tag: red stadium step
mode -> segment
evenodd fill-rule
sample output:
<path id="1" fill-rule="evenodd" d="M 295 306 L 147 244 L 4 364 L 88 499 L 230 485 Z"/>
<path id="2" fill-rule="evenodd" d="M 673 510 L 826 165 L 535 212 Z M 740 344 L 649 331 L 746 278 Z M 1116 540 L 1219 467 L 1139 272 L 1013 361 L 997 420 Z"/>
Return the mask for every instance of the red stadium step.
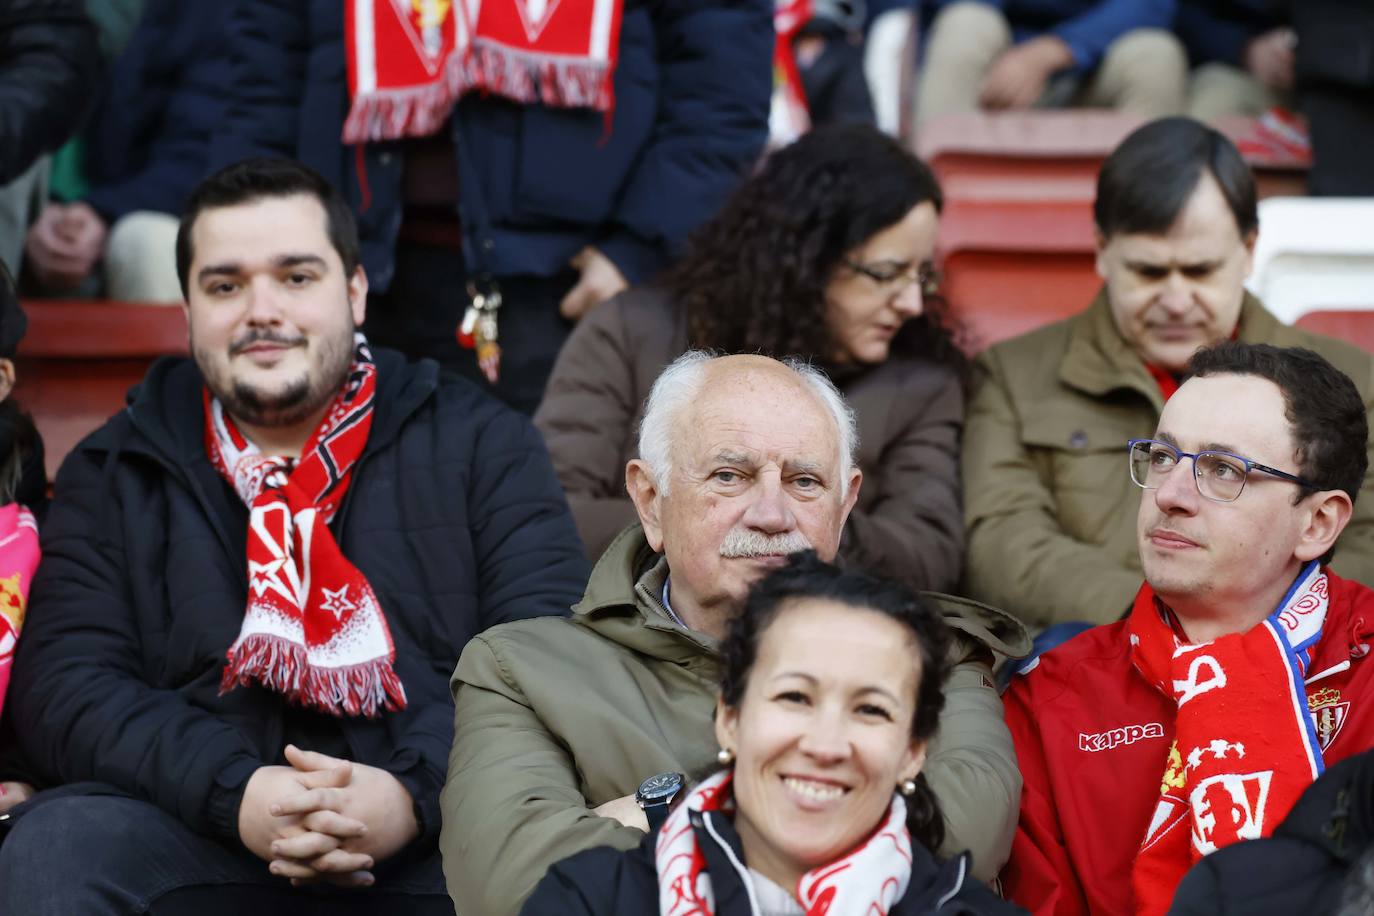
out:
<path id="1" fill-rule="evenodd" d="M 124 406 L 127 390 L 141 380 L 148 366 L 159 356 L 188 353 L 186 325 L 182 309 L 174 306 L 122 303 L 98 300 L 27 300 L 22 304 L 29 321 L 28 330 L 18 349 L 16 399 L 32 415 L 44 439 L 49 479 L 74 445 Z"/>

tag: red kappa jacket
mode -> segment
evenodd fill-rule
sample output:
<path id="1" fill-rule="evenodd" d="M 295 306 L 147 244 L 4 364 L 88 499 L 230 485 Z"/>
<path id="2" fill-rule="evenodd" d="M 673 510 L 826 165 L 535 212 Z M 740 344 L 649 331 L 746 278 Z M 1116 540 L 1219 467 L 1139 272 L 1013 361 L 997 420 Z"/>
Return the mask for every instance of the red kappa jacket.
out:
<path id="1" fill-rule="evenodd" d="M 1132 865 L 1158 801 L 1174 736 L 1175 703 L 1152 686 L 1132 665 L 1128 622 L 1096 627 L 1045 654 L 1031 669 L 1016 678 L 1004 698 L 1007 722 L 1013 735 L 1024 782 L 1019 821 L 1009 862 L 1002 873 L 1004 895 L 1037 914 L 1114 916 L 1133 913 Z M 1374 664 L 1367 659 L 1374 639 L 1374 590 L 1328 571 L 1330 602 L 1322 636 L 1313 653 L 1305 690 L 1327 764 L 1374 747 Z M 1263 825 L 1266 836 L 1276 824 Z"/>

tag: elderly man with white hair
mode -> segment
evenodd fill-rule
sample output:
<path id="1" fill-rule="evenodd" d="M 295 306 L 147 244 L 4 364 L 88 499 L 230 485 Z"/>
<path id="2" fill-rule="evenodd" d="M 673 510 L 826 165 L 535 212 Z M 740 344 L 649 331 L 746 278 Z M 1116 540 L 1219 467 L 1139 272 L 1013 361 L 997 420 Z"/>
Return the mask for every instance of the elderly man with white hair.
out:
<path id="1" fill-rule="evenodd" d="M 756 356 L 714 356 L 690 351 L 665 369 L 651 391 L 640 433 L 639 456 L 626 465 L 626 484 L 641 522 L 623 532 L 603 554 L 572 617 L 522 621 L 489 629 L 467 645 L 451 682 L 456 706 L 455 735 L 443 797 L 442 853 L 449 891 L 461 916 L 511 916 L 552 863 L 595 846 L 635 847 L 691 777 L 710 771 L 717 750 L 713 729 L 719 640 L 755 581 L 790 552 L 811 548 L 832 560 L 863 476 L 852 460 L 857 439 L 852 414 L 828 378 L 808 366 Z M 947 818 L 946 853 L 972 849 L 975 875 L 991 878 L 1006 859 L 1014 826 L 1021 781 L 990 668 L 994 651 L 1019 655 L 1028 647 L 1025 632 L 1012 618 L 971 602 L 942 598 L 946 618 L 959 634 L 947 702 L 924 770 Z"/>

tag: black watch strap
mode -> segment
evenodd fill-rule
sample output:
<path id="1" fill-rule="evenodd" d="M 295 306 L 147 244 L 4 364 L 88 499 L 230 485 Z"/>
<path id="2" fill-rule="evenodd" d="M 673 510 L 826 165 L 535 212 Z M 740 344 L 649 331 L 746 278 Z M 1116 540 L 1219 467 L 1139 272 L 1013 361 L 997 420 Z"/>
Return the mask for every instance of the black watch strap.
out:
<path id="1" fill-rule="evenodd" d="M 670 802 L 664 801 L 643 806 L 643 810 L 647 819 L 650 833 L 656 833 L 667 821 L 671 808 Z"/>

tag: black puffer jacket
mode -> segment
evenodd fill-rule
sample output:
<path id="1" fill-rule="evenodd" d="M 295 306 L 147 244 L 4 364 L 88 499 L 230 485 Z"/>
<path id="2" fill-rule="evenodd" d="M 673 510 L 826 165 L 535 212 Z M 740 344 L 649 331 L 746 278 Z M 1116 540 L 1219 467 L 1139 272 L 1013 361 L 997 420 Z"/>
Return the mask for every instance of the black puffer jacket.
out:
<path id="1" fill-rule="evenodd" d="M 50 783 L 96 780 L 158 805 L 201 832 L 237 838 L 237 807 L 246 781 L 258 766 L 282 762 L 283 741 L 308 739 L 395 774 L 420 806 L 423 844 L 432 850 L 439 825 L 439 799 L 454 729 L 448 681 L 462 648 L 474 634 L 494 624 L 532 616 L 564 614 L 584 589 L 587 569 L 569 511 L 538 435 L 528 421 L 461 380 L 441 379 L 435 363 L 406 364 L 400 354 L 378 350 L 377 404 L 370 436 L 332 530 L 345 556 L 365 575 L 381 601 L 396 649 L 395 669 L 408 693 L 408 709 L 371 719 L 338 719 L 289 707 L 279 695 L 256 686 L 218 692 L 226 651 L 238 634 L 247 602 L 246 508 L 205 457 L 201 375 L 187 359 L 155 363 L 128 408 L 79 445 L 63 464 L 42 536 L 43 555 L 6 703 L 23 750 Z"/>
<path id="2" fill-rule="evenodd" d="M 85 13 L 83 0 L 0 0 L 0 184 L 7 183 L 29 167 L 42 154 L 56 149 L 75 133 L 94 99 L 102 64 L 96 30 Z"/>
<path id="3" fill-rule="evenodd" d="M 655 857 L 656 833 L 650 833 L 637 848 L 624 852 L 606 846 L 573 855 L 552 867 L 521 910 L 521 916 L 638 916 L 659 911 L 659 891 Z M 970 857 L 967 853 L 940 863 L 921 844 L 913 842 L 912 873 L 906 893 L 889 911 L 890 916 L 1009 916 L 1026 911 L 1001 899 L 969 875 Z M 710 876 L 718 916 L 760 916 L 753 912 L 741 867 L 744 859 L 741 843 L 730 819 L 716 812 L 692 812 L 690 816 L 698 845 L 706 861 L 706 869 Z"/>
<path id="4" fill-rule="evenodd" d="M 1270 838 L 1235 844 L 1205 857 L 1186 874 L 1177 891 L 1169 916 L 1290 916 L 1296 914 L 1370 913 L 1368 901 L 1374 890 L 1370 885 L 1369 855 L 1374 849 L 1374 750 L 1338 762 L 1309 787 Z M 1352 870 L 1363 857 L 1364 875 L 1354 875 Z M 1351 880 L 1362 883 L 1363 888 L 1345 887 Z M 1365 903 L 1351 905 L 1355 899 Z"/>

